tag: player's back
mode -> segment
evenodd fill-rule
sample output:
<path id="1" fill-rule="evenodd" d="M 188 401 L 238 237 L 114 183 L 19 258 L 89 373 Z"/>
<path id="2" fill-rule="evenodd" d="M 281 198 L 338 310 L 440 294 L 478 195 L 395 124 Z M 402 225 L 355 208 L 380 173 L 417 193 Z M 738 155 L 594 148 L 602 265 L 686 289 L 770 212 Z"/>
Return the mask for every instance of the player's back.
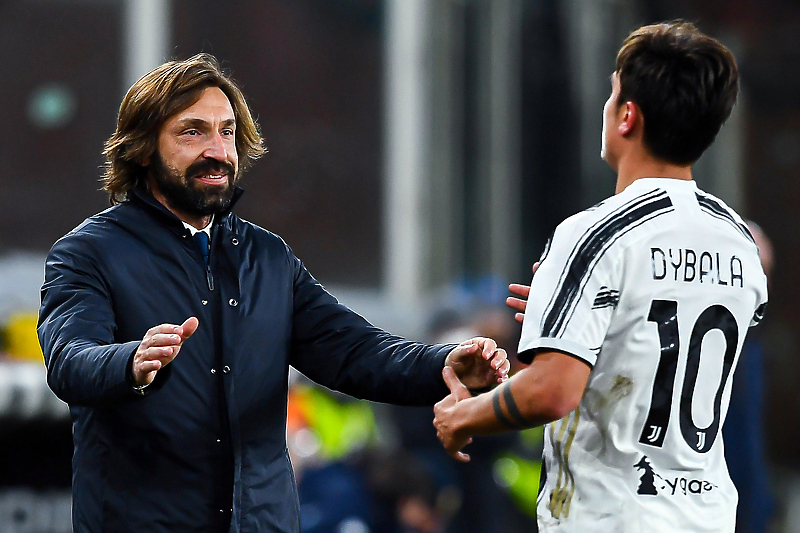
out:
<path id="1" fill-rule="evenodd" d="M 697 189 L 693 181 L 648 178 L 636 181 L 623 192 L 561 224 L 533 281 L 531 294 L 550 296 L 549 301 L 530 302 L 520 348 L 552 349 L 569 353 L 593 366 L 582 402 L 572 414 L 546 426 L 547 480 L 540 497 L 539 514 L 544 531 L 733 531 L 737 494 L 727 474 L 720 431 L 729 400 L 732 373 L 748 328 L 766 300 L 766 283 L 755 245 L 741 219 L 719 200 Z"/>

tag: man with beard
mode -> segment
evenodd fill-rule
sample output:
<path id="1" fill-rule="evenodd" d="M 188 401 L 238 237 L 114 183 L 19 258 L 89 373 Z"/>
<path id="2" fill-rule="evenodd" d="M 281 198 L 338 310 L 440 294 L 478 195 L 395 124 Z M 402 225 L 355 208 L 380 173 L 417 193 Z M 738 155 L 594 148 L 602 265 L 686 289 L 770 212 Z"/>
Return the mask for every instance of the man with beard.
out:
<path id="1" fill-rule="evenodd" d="M 240 173 L 264 152 L 259 131 L 237 86 L 222 72 L 214 58 L 204 53 L 187 60 L 164 63 L 134 84 L 121 103 L 116 131 L 105 145 L 107 164 L 104 183 L 113 207 L 90 218 L 57 242 L 48 255 L 38 329 L 52 390 L 71 407 L 75 450 L 73 461 L 73 523 L 75 532 L 184 531 L 300 532 L 297 495 L 285 442 L 288 369 L 290 365 L 324 386 L 364 399 L 402 404 L 431 405 L 448 393 L 442 379 L 442 368 L 449 365 L 466 385 L 478 389 L 506 380 L 509 364 L 504 353 L 491 339 L 475 338 L 458 345 L 426 345 L 408 341 L 377 329 L 326 292 L 279 237 L 235 216 L 231 210 L 242 191 L 235 186 Z"/>

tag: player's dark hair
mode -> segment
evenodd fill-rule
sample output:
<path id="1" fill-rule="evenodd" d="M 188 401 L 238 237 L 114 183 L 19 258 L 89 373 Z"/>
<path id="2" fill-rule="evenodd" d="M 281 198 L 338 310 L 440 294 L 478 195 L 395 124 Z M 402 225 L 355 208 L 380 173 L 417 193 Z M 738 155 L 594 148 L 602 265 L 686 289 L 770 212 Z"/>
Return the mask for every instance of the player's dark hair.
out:
<path id="1" fill-rule="evenodd" d="M 212 55 L 203 53 L 182 61 L 172 61 L 163 64 L 141 78 L 129 89 L 120 106 L 116 130 L 106 142 L 103 152 L 106 158 L 105 171 L 102 179 L 103 189 L 107 191 L 112 204 L 125 200 L 129 192 L 146 181 L 147 168 L 143 164 L 155 155 L 157 148 L 159 130 L 168 118 L 190 107 L 198 101 L 204 88 L 217 87 L 224 92 L 231 104 L 236 122 L 235 143 L 239 159 L 239 170 L 244 171 L 259 157 L 265 153 L 262 138 L 241 91 L 234 81 L 225 73 Z"/>
<path id="2" fill-rule="evenodd" d="M 684 166 L 694 163 L 714 140 L 722 125 L 729 116 L 737 98 L 739 83 L 738 67 L 733 54 L 721 43 L 699 31 L 693 24 L 683 21 L 674 21 L 641 27 L 629 34 L 617 56 L 616 69 L 620 83 L 619 105 L 629 100 L 638 105 L 644 118 L 644 143 L 654 156 L 671 163 Z"/>

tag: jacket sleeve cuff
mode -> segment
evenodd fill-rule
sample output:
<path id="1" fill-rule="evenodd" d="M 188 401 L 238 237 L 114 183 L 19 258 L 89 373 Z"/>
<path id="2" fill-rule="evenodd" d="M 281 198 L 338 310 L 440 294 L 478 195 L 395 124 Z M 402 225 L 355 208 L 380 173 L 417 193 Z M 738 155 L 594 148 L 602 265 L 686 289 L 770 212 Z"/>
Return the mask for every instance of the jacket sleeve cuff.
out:
<path id="1" fill-rule="evenodd" d="M 434 403 L 440 399 L 448 395 L 450 392 L 442 376 L 442 372 L 446 364 L 447 357 L 454 348 L 458 346 L 457 344 L 438 345 L 438 353 L 434 360 L 439 360 L 434 365 L 438 370 L 436 381 L 438 386 L 438 390 L 435 394 L 440 397 L 434 400 Z"/>

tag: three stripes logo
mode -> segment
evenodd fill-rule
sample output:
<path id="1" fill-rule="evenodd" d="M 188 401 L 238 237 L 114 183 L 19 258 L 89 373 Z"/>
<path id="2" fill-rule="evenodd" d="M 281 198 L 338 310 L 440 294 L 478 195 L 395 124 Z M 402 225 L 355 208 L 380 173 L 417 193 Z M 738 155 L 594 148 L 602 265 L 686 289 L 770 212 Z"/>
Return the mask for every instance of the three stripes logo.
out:
<path id="1" fill-rule="evenodd" d="M 607 287 L 603 286 L 598 292 L 593 303 L 592 309 L 599 309 L 607 307 L 616 308 L 620 298 L 620 291 L 611 289 Z"/>

